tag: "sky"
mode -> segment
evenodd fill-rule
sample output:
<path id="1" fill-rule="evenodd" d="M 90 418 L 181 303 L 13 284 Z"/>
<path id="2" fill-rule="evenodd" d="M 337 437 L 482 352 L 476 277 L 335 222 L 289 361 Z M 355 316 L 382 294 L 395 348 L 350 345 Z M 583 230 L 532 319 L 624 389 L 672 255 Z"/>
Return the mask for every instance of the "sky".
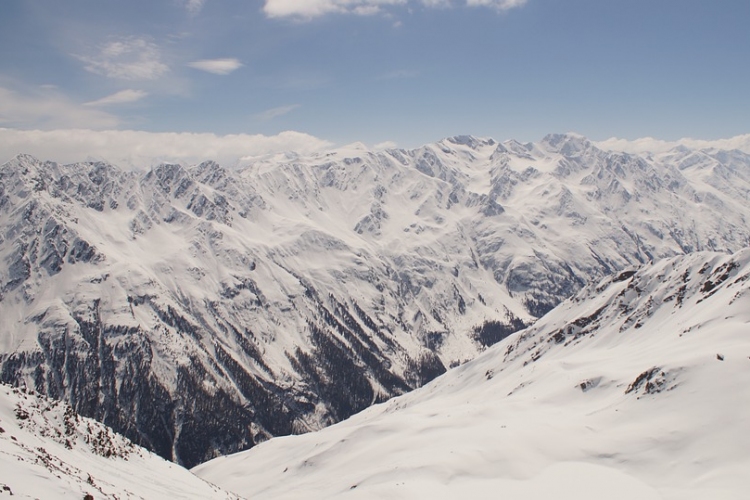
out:
<path id="1" fill-rule="evenodd" d="M 124 161 L 151 161 L 155 158 L 194 159 L 212 154 L 232 158 L 290 150 L 306 152 L 359 141 L 370 147 L 414 147 L 458 134 L 535 142 L 548 133 L 575 131 L 593 140 L 653 138 L 668 142 L 687 137 L 712 141 L 750 133 L 750 2 L 743 0 L 152 0 L 3 0 L 0 10 L 0 162 L 21 150 L 67 161 L 110 155 Z"/>

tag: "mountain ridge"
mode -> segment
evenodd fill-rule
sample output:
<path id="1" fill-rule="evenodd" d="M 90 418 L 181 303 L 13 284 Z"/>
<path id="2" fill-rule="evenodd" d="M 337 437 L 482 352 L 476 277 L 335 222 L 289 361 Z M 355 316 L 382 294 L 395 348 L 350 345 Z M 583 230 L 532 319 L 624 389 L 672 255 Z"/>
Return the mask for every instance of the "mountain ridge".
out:
<path id="1" fill-rule="evenodd" d="M 237 499 L 237 497 L 201 480 L 175 464 L 170 463 L 131 442 L 94 420 L 81 417 L 67 404 L 47 399 L 27 388 L 13 388 L 0 383 L 0 461 L 4 475 L 0 480 L 0 493 L 23 498 L 89 498 L 104 499 L 131 498 L 196 498 Z"/>
<path id="2" fill-rule="evenodd" d="M 748 381 L 750 377 L 750 343 L 746 336 L 750 298 L 750 249 L 731 255 L 702 252 L 662 260 L 613 275 L 584 288 L 533 325 L 510 336 L 469 362 L 447 373 L 422 388 L 370 408 L 344 421 L 315 433 L 273 439 L 253 449 L 210 461 L 193 469 L 196 474 L 239 494 L 293 499 L 302 490 L 311 498 L 455 497 L 467 493 L 474 498 L 496 498 L 503 495 L 521 499 L 640 498 L 659 499 L 742 498 L 747 488 L 748 436 L 742 431 L 750 419 Z"/>

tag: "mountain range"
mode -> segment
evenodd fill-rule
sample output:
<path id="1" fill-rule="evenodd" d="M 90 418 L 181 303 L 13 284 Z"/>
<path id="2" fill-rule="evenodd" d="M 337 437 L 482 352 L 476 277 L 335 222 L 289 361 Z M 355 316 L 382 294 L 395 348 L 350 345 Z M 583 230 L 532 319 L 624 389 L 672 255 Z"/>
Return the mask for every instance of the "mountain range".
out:
<path id="1" fill-rule="evenodd" d="M 536 144 L 460 136 L 411 150 L 370 151 L 356 145 L 325 153 L 271 156 L 234 170 L 209 161 L 193 166 L 163 164 L 146 171 L 123 170 L 102 161 L 62 165 L 20 154 L 0 168 L 0 317 L 4 318 L 0 346 L 1 380 L 68 403 L 77 413 L 97 420 L 165 458 L 191 467 L 217 456 L 249 448 L 272 437 L 317 430 L 425 384 L 534 322 L 588 284 L 653 261 L 706 250 L 730 254 L 750 243 L 750 155 L 738 151 L 674 149 L 665 153 L 635 155 L 599 149 L 584 137 L 550 134 Z"/>

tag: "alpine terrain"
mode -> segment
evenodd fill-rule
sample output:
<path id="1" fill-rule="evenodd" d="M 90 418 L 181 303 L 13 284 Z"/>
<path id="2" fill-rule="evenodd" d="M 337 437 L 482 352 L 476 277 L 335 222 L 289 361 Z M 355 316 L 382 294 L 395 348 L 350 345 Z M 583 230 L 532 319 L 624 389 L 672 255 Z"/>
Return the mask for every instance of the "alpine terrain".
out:
<path id="1" fill-rule="evenodd" d="M 25 499 L 55 499 L 59 498 L 90 499 L 157 499 L 162 498 L 231 500 L 237 497 L 203 481 L 178 465 L 171 463 L 136 445 L 95 420 L 79 417 L 67 403 L 50 400 L 32 392 L 2 384 L 0 390 L 0 497 L 10 496 Z"/>
<path id="2" fill-rule="evenodd" d="M 750 249 L 731 255 L 703 252 L 667 259 L 636 269 L 626 269 L 585 288 L 530 327 L 500 342 L 471 362 L 450 371 L 423 388 L 375 406 L 320 432 L 274 439 L 239 454 L 218 458 L 193 469 L 198 475 L 248 498 L 369 498 L 660 499 L 743 499 L 750 488 L 750 335 Z"/>
<path id="3" fill-rule="evenodd" d="M 750 155 L 737 151 L 676 149 L 662 154 L 634 155 L 602 150 L 578 135 L 549 135 L 536 144 L 458 136 L 412 150 L 369 151 L 356 145 L 326 153 L 266 157 L 232 170 L 209 161 L 190 167 L 163 163 L 146 172 L 125 170 L 100 162 L 62 165 L 21 154 L 0 167 L 0 379 L 68 403 L 77 413 L 95 419 L 162 456 L 189 467 L 279 436 L 316 430 L 420 386 L 530 324 L 588 284 L 650 261 L 706 250 L 728 254 L 746 247 L 750 239 Z M 635 367 L 623 360 L 623 372 L 591 374 L 603 390 L 642 408 L 664 399 L 633 402 L 640 387 L 625 394 L 617 387 L 636 370 L 659 369 L 645 380 L 660 376 L 665 361 L 643 357 Z M 541 340 L 545 325 L 563 320 L 559 313 L 523 335 L 511 361 L 535 343 L 542 359 L 553 358 L 570 340 L 565 332 L 560 343 Z M 617 290 L 634 281 L 622 280 L 606 290 Z M 648 307 L 622 302 L 622 307 L 645 311 Z M 688 303 L 676 294 L 670 307 Z M 497 377 L 496 384 L 511 384 L 514 378 Z M 591 343 L 615 338 L 601 333 Z M 715 367 L 734 367 L 732 358 Z"/>

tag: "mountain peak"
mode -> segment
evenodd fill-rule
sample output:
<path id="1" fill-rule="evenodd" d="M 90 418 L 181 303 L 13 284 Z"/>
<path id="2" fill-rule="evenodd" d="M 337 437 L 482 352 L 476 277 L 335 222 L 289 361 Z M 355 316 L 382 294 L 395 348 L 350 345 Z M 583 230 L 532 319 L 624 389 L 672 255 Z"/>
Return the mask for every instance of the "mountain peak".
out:
<path id="1" fill-rule="evenodd" d="M 24 153 L 19 153 L 7 162 L 0 166 L 0 171 L 10 171 L 10 173 L 20 173 L 24 175 L 28 174 L 31 170 L 35 171 L 42 165 L 42 161 L 32 155 Z"/>
<path id="2" fill-rule="evenodd" d="M 38 164 L 43 163 L 38 158 L 30 154 L 24 153 L 20 153 L 13 157 L 12 161 L 16 161 L 21 163 L 25 163 Z"/>
<path id="3" fill-rule="evenodd" d="M 549 134 L 540 141 L 540 146 L 550 152 L 559 153 L 568 156 L 578 156 L 581 152 L 594 147 L 590 141 L 585 137 L 576 133 L 566 133 L 564 134 Z"/>
<path id="4" fill-rule="evenodd" d="M 491 138 L 478 138 L 471 135 L 458 135 L 452 137 L 446 138 L 445 141 L 456 145 L 462 145 L 470 147 L 472 149 L 476 149 L 482 146 L 492 146 L 496 145 L 496 141 Z"/>

